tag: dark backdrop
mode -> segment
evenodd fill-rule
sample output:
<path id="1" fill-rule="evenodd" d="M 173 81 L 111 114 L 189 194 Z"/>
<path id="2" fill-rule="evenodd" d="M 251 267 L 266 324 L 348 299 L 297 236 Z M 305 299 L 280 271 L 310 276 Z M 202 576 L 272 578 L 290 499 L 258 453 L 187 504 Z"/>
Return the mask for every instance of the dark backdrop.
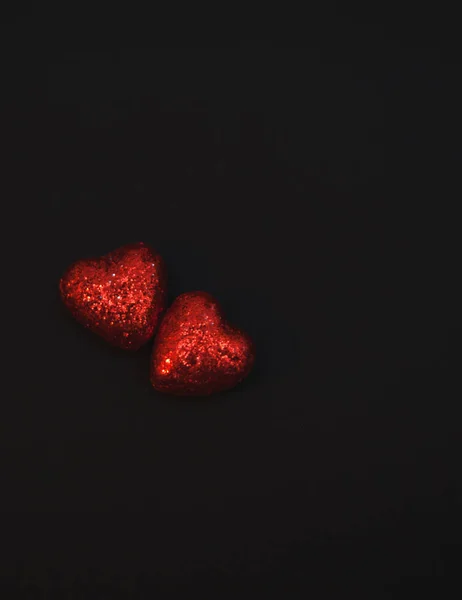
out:
<path id="1" fill-rule="evenodd" d="M 448 29 L 426 37 L 418 26 L 386 28 L 383 21 L 331 13 L 310 20 L 283 41 L 266 36 L 238 41 L 156 43 L 143 16 L 93 22 L 91 18 L 37 21 L 38 13 L 4 26 L 3 118 L 7 159 L 4 165 L 2 283 L 5 387 L 2 391 L 0 466 L 4 587 L 33 597 L 49 587 L 100 598 L 124 589 L 159 592 L 162 599 L 212 591 L 218 599 L 240 597 L 245 592 L 280 597 L 342 597 L 350 589 L 386 599 L 409 587 L 443 583 L 457 562 L 460 453 L 460 324 L 458 206 L 460 72 Z M 57 284 L 68 263 L 138 240 L 153 244 L 168 262 L 170 299 L 189 289 L 205 289 L 220 299 L 230 319 L 254 336 L 259 357 L 253 375 L 233 391 L 205 400 L 179 400 L 155 393 L 148 381 L 149 346 L 132 355 L 113 349 L 74 323 L 60 306 Z"/>

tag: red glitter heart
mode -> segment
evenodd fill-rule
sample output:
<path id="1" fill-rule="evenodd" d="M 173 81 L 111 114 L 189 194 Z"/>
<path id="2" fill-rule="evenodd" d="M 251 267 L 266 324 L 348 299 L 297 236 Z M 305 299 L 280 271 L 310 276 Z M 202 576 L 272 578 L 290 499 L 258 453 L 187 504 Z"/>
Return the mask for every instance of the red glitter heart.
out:
<path id="1" fill-rule="evenodd" d="M 244 378 L 250 371 L 254 362 L 254 346 L 247 334 L 228 324 L 225 320 L 221 309 L 215 299 L 206 292 L 192 292 L 179 295 L 166 313 L 160 325 L 154 344 L 151 366 L 151 382 L 156 390 L 178 395 L 202 396 L 231 388 Z"/>
<path id="2" fill-rule="evenodd" d="M 114 345 L 124 349 L 135 350 L 148 341 L 153 335 L 166 302 L 166 281 L 165 268 L 162 258 L 150 247 L 142 243 L 125 245 L 99 258 L 77 261 L 68 268 L 60 281 L 60 289 L 62 300 L 76 320 Z"/>

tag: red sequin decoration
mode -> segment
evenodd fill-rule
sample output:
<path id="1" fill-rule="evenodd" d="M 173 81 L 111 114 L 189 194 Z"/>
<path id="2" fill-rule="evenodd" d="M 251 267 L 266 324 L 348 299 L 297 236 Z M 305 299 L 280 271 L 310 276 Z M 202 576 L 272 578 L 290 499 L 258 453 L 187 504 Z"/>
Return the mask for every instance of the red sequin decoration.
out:
<path id="1" fill-rule="evenodd" d="M 77 261 L 68 268 L 60 281 L 60 293 L 63 301 L 76 320 L 114 345 L 124 349 L 135 350 L 148 341 L 153 335 L 166 302 L 166 279 L 165 268 L 162 258 L 150 247 L 142 243 L 137 243 L 124 246 L 99 258 Z"/>
<path id="2" fill-rule="evenodd" d="M 244 378 L 250 371 L 254 362 L 254 347 L 248 335 L 227 323 L 216 300 L 206 292 L 190 292 L 179 296 L 166 313 L 160 325 L 154 344 L 151 366 L 151 382 L 155 389 L 173 394 L 199 396 L 206 395 L 231 388 Z"/>

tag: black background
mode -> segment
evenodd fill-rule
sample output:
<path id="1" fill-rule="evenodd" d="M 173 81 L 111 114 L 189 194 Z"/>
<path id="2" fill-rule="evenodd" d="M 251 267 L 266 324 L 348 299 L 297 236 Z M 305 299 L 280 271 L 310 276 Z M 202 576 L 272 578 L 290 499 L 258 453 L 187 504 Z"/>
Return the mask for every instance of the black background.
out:
<path id="1" fill-rule="evenodd" d="M 280 597 L 343 597 L 347 590 L 365 591 L 370 598 L 390 598 L 419 584 L 442 586 L 458 563 L 460 480 L 460 245 L 456 215 L 460 194 L 460 70 L 449 16 L 437 25 L 429 16 L 422 27 L 409 19 L 327 11 L 280 35 L 248 36 L 203 43 L 199 34 L 187 44 L 181 34 L 161 40 L 162 22 L 153 24 L 143 15 L 105 19 L 34 14 L 4 26 L 3 113 L 7 160 L 4 164 L 2 297 L 5 348 L 1 427 L 1 496 L 4 587 L 27 595 L 51 587 L 88 591 L 83 597 L 113 597 L 124 589 L 152 590 L 167 598 L 211 591 L 218 598 L 241 597 L 244 592 Z M 113 349 L 74 323 L 60 306 L 57 284 L 64 268 L 75 259 L 102 254 L 133 240 L 149 242 L 165 257 L 169 270 L 169 297 L 194 289 L 206 289 L 221 301 L 229 318 L 255 338 L 259 357 L 253 374 L 233 391 L 203 401 L 178 400 L 155 393 L 148 381 L 149 345 L 134 355 Z"/>

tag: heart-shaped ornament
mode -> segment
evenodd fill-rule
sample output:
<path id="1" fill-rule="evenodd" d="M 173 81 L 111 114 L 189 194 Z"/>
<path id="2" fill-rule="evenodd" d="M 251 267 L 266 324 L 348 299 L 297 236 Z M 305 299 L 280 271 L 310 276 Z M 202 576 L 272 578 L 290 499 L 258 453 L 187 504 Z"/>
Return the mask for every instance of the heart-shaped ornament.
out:
<path id="1" fill-rule="evenodd" d="M 104 338 L 113 345 L 124 349 L 135 350 L 148 341 L 153 335 L 166 302 L 166 276 L 164 262 L 158 253 L 143 243 L 125 245 L 99 258 L 82 260 L 76 262 L 67 269 L 60 281 L 60 289 L 62 300 L 77 321 Z"/>
<path id="2" fill-rule="evenodd" d="M 248 335 L 227 323 L 217 301 L 206 292 L 189 292 L 179 296 L 167 311 L 159 327 L 154 344 L 151 365 L 151 382 L 156 390 L 177 395 L 202 396 L 229 389 L 235 385 L 248 375 L 254 363 L 254 346 Z"/>

